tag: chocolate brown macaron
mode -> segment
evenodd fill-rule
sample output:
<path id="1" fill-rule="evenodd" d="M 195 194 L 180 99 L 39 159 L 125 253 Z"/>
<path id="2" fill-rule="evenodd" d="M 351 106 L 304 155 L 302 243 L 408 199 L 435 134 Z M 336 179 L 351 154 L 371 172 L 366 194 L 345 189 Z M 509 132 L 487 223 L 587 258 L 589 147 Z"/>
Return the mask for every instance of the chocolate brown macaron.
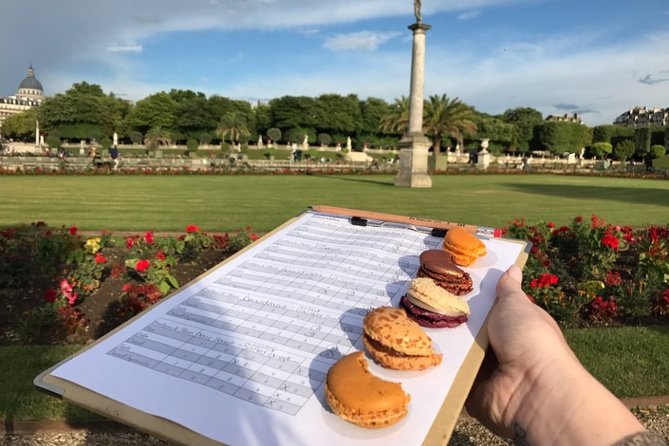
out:
<path id="1" fill-rule="evenodd" d="M 335 413 L 343 419 L 356 425 L 367 428 L 383 428 L 394 424 L 401 420 L 407 413 L 410 396 L 403 391 L 401 384 L 383 380 L 371 374 L 368 370 L 368 364 L 362 352 L 355 352 L 340 359 L 329 369 L 325 385 L 325 391 L 327 402 Z"/>
<path id="2" fill-rule="evenodd" d="M 441 250 L 425 250 L 420 255 L 420 267 L 417 274 L 418 277 L 425 277 L 433 279 L 437 284 L 446 290 L 456 295 L 462 295 L 471 292 L 473 288 L 473 282 L 470 275 L 458 267 L 454 262 L 448 252 Z"/>
<path id="3" fill-rule="evenodd" d="M 403 308 L 381 307 L 368 312 L 363 322 L 364 335 L 363 339 L 365 347 L 369 353 L 378 363 L 384 367 L 397 370 L 423 370 L 441 363 L 442 355 L 435 352 L 432 345 L 432 341 L 418 324 L 407 316 Z"/>

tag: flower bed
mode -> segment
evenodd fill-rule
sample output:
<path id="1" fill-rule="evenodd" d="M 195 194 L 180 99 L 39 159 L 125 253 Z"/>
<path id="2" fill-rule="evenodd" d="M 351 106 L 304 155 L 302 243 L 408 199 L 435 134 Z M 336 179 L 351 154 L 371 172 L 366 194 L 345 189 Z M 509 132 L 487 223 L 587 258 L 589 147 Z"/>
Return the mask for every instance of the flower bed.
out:
<path id="1" fill-rule="evenodd" d="M 43 223 L 0 229 L 0 344 L 85 342 L 100 336 L 153 304 L 245 246 L 256 238 L 249 227 L 234 233 L 208 234 L 191 224 L 179 235 L 158 235 L 151 231 L 125 236 L 115 236 L 108 232 L 90 236 L 83 236 L 76 227 L 53 228 Z M 566 326 L 665 324 L 669 321 L 669 226 L 654 226 L 639 228 L 612 226 L 593 215 L 589 222 L 577 216 L 569 226 L 557 227 L 549 221 L 529 225 L 523 220 L 514 220 L 504 230 L 505 236 L 533 241 L 533 247 L 524 272 L 524 288 L 530 298 Z"/>
<path id="2" fill-rule="evenodd" d="M 570 225 L 557 228 L 550 222 L 539 222 L 530 226 L 523 220 L 516 220 L 504 228 L 505 236 L 529 240 L 533 243 L 530 256 L 524 271 L 524 289 L 530 298 L 545 309 L 564 326 L 640 324 L 667 323 L 669 318 L 669 226 L 651 226 L 642 228 L 622 227 L 608 224 L 593 214 L 588 222 L 582 217 L 575 217 Z"/>
<path id="3" fill-rule="evenodd" d="M 235 233 L 207 234 L 195 225 L 189 225 L 183 234 L 158 236 L 152 231 L 117 238 L 107 231 L 95 236 L 82 236 L 76 227 L 52 228 L 42 222 L 0 230 L 0 300 L 4 308 L 0 315 L 0 344 L 15 343 L 51 343 L 84 342 L 102 335 L 119 324 L 154 304 L 180 286 L 196 277 L 257 238 L 249 227 Z"/>

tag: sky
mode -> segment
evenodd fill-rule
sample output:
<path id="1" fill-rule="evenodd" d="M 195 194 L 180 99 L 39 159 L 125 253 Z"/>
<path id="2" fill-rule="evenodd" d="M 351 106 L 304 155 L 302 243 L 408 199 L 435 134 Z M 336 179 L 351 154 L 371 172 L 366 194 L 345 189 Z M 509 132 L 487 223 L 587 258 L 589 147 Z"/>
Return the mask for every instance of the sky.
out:
<path id="1" fill-rule="evenodd" d="M 0 97 L 15 94 L 31 63 L 48 96 L 64 92 L 74 83 L 84 81 L 100 85 L 105 92 L 135 101 L 157 92 L 181 88 L 240 100 L 265 101 L 286 95 L 317 96 L 324 93 L 355 94 L 360 98 L 375 97 L 391 101 L 409 93 L 412 39 L 408 26 L 415 22 L 413 0 L 0 0 Z M 426 34 L 425 96 L 446 94 L 450 98 L 456 97 L 483 113 L 498 114 L 515 107 L 533 107 L 546 116 L 579 113 L 587 125 L 609 124 L 632 106 L 669 107 L 669 0 L 422 0 L 422 20 L 433 27 Z"/>

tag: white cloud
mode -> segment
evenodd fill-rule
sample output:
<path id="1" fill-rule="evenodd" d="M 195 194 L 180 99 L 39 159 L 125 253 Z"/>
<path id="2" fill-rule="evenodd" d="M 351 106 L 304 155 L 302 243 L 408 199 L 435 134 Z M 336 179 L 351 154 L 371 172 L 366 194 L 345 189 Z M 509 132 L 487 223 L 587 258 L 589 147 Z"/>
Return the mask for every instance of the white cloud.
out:
<path id="1" fill-rule="evenodd" d="M 333 51 L 353 51 L 357 50 L 370 51 L 375 51 L 381 45 L 391 39 L 399 35 L 399 32 L 383 32 L 361 31 L 345 34 L 340 34 L 327 38 L 323 44 L 324 47 Z"/>
<path id="2" fill-rule="evenodd" d="M 471 10 L 473 11 L 467 11 L 462 13 L 458 15 L 458 19 L 463 20 L 470 20 L 476 18 L 480 15 L 480 11 L 476 10 Z"/>
<path id="3" fill-rule="evenodd" d="M 143 45 L 133 44 L 129 44 L 127 45 L 113 45 L 106 48 L 108 52 L 117 53 L 141 53 L 143 49 Z"/>

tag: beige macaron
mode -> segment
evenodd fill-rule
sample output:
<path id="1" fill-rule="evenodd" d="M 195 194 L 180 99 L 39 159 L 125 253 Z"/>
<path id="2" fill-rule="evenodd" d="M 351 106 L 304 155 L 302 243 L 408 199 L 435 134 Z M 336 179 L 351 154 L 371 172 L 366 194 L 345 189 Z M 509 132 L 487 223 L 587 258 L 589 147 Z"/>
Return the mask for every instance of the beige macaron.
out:
<path id="1" fill-rule="evenodd" d="M 408 317 L 403 309 L 390 307 L 380 307 L 369 312 L 366 316 L 363 323 L 364 335 L 363 340 L 366 348 L 372 357 L 380 364 L 385 367 L 398 370 L 422 370 L 440 364 L 442 355 L 434 351 L 431 340 L 420 326 Z"/>
<path id="2" fill-rule="evenodd" d="M 435 281 L 429 278 L 416 278 L 411 281 L 410 287 L 407 293 L 407 298 L 414 304 L 426 310 L 437 313 L 452 316 L 470 315 L 470 309 L 468 303 L 449 292 L 435 283 Z"/>

